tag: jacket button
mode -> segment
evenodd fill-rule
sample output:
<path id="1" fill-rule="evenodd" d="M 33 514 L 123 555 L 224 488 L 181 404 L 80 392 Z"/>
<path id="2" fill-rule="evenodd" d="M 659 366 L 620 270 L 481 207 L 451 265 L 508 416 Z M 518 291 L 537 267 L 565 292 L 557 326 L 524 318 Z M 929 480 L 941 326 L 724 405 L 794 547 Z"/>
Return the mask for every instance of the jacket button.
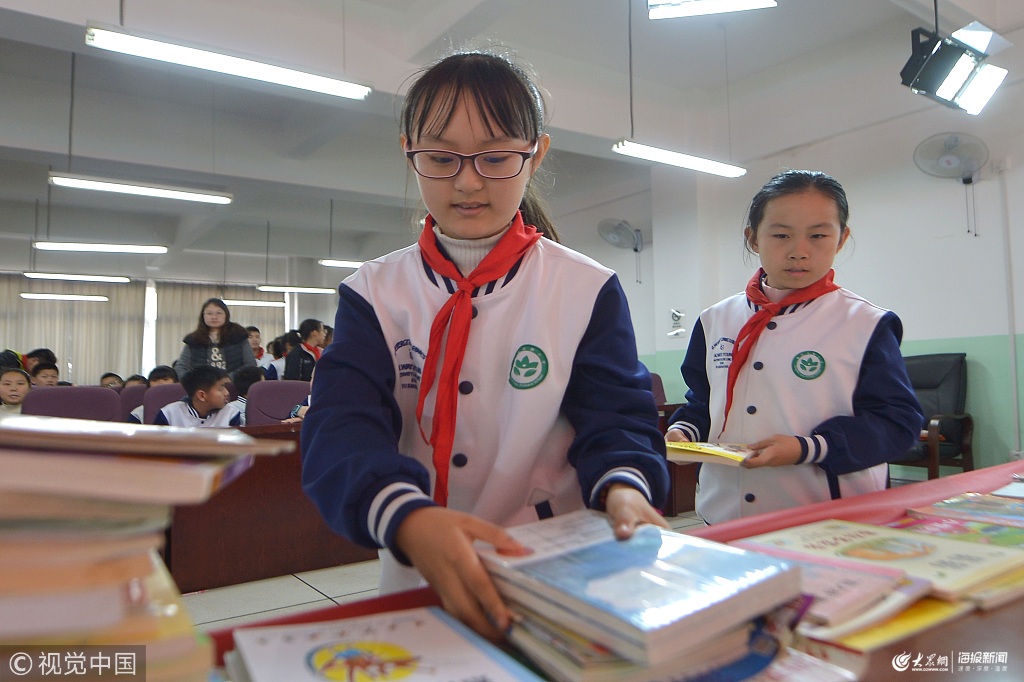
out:
<path id="1" fill-rule="evenodd" d="M 452 456 L 452 464 L 457 467 L 464 467 L 468 463 L 468 459 L 466 455 L 462 453 L 458 453 Z"/>
<path id="2" fill-rule="evenodd" d="M 767 323 L 767 329 L 772 330 L 773 330 L 777 327 L 777 323 L 773 321 L 771 321 Z"/>
<path id="3" fill-rule="evenodd" d="M 751 405 L 746 408 L 746 412 L 751 415 L 756 414 L 757 410 L 756 406 Z"/>
<path id="4" fill-rule="evenodd" d="M 748 493 L 744 495 L 744 500 L 749 503 L 750 503 L 754 502 L 756 498 L 754 494 Z"/>
<path id="5" fill-rule="evenodd" d="M 461 381 L 458 387 L 459 392 L 464 395 L 471 393 L 474 389 L 473 384 L 469 381 Z"/>
<path id="6" fill-rule="evenodd" d="M 472 306 L 472 310 L 471 315 L 472 319 L 476 318 L 478 314 L 478 310 L 476 306 Z"/>
<path id="7" fill-rule="evenodd" d="M 764 365 L 762 361 L 757 361 L 752 364 L 753 369 L 758 370 L 762 370 Z"/>

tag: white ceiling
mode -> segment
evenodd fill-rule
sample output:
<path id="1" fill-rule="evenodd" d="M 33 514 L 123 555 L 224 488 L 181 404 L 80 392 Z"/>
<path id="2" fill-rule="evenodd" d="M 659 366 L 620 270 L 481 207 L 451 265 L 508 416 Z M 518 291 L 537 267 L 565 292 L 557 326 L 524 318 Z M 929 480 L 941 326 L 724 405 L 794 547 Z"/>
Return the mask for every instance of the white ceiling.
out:
<path id="1" fill-rule="evenodd" d="M 418 66 L 441 55 L 448 46 L 500 41 L 533 65 L 550 94 L 552 149 L 548 165 L 555 180 L 549 197 L 556 214 L 601 201 L 605 186 L 649 182 L 648 166 L 611 155 L 610 144 L 634 129 L 635 137 L 740 163 L 935 105 L 899 86 L 898 73 L 910 51 L 910 28 L 934 22 L 930 0 L 780 0 L 777 9 L 651 23 L 641 0 L 179 0 L 171 4 L 160 0 L 0 0 L 0 255 L 0 269 L 22 270 L 31 238 L 157 241 L 173 247 L 169 255 L 147 260 L 145 271 L 124 264 L 125 274 L 172 278 L 200 253 L 266 255 L 268 228 L 274 257 L 371 257 L 411 241 L 410 209 L 416 206 L 416 191 L 398 148 L 396 114 L 400 91 Z M 244 82 L 95 51 L 83 43 L 86 20 L 118 25 L 122 8 L 126 29 L 192 42 L 348 78 L 375 87 L 367 101 L 355 102 Z M 45 177 L 49 169 L 212 188 L 234 193 L 234 204 L 220 208 L 48 188 Z M 940 29 L 945 34 L 975 18 L 1008 36 L 1024 26 L 1024 4 L 1016 0 L 952 0 L 940 3 Z M 846 83 L 853 91 L 841 107 L 825 93 Z M 632 14 L 633 113 L 629 101 L 629 10 Z M 51 269 L 71 269 L 57 260 L 46 263 Z"/>

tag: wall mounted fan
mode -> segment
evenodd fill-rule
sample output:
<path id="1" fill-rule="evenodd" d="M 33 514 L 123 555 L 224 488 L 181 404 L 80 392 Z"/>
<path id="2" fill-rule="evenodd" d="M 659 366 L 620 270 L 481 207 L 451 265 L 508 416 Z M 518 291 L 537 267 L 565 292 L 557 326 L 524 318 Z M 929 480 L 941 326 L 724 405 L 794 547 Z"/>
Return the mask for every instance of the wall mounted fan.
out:
<path id="1" fill-rule="evenodd" d="M 913 158 L 917 167 L 927 174 L 939 177 L 958 179 L 965 185 L 972 184 L 977 179 L 978 173 L 988 160 L 989 150 L 983 141 L 973 135 L 953 132 L 934 135 L 921 142 L 914 151 Z"/>
<path id="2" fill-rule="evenodd" d="M 630 249 L 636 254 L 636 282 L 641 284 L 640 267 L 640 254 L 644 245 L 641 231 L 632 227 L 627 221 L 616 219 L 604 219 L 599 222 L 598 231 L 604 240 L 617 248 Z"/>

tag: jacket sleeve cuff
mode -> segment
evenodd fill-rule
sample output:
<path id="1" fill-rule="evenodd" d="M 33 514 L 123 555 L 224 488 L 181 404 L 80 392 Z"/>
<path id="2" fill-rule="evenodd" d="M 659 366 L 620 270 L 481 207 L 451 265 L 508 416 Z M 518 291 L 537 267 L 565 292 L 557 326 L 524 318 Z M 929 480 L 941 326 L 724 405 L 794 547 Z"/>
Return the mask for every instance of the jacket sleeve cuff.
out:
<path id="1" fill-rule="evenodd" d="M 796 436 L 801 446 L 801 455 L 796 464 L 818 464 L 826 459 L 828 447 L 823 435 L 813 435 L 811 436 Z"/>
<path id="2" fill-rule="evenodd" d="M 682 431 L 690 442 L 701 442 L 700 433 L 696 426 L 686 422 L 681 421 L 671 424 L 668 428 L 668 430 L 675 429 Z"/>
<path id="3" fill-rule="evenodd" d="M 417 509 L 435 505 L 434 501 L 413 484 L 407 483 L 394 483 L 387 486 L 378 493 L 371 504 L 367 518 L 368 530 L 373 540 L 380 546 L 389 549 L 396 559 L 404 565 L 411 566 L 411 561 L 396 547 L 395 538 L 399 526 L 410 513 Z"/>
<path id="4" fill-rule="evenodd" d="M 588 507 L 601 511 L 605 511 L 605 500 L 608 487 L 613 483 L 623 483 L 632 487 L 643 493 L 648 502 L 653 504 L 649 485 L 640 471 L 633 468 L 623 467 L 610 470 L 599 479 L 592 489 L 589 499 Z"/>

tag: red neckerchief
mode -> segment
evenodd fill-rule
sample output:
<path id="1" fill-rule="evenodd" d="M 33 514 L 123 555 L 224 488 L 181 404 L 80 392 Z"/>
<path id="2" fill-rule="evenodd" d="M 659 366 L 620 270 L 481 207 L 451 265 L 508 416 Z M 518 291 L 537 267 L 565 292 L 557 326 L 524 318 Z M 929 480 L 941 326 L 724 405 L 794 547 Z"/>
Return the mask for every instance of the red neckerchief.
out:
<path id="1" fill-rule="evenodd" d="M 761 268 L 749 281 L 746 288 L 746 295 L 749 301 L 759 308 L 747 321 L 740 330 L 734 344 L 731 362 L 728 371 L 725 414 L 722 430 L 724 432 L 732 404 L 734 387 L 740 371 L 746 362 L 757 340 L 773 317 L 779 313 L 783 308 L 812 300 L 822 295 L 841 288 L 833 282 L 834 270 L 830 270 L 825 276 L 808 286 L 801 289 L 794 290 L 778 303 L 771 302 L 763 292 L 760 284 L 766 272 Z"/>
<path id="2" fill-rule="evenodd" d="M 263 357 L 264 353 L 264 349 L 261 347 L 257 347 L 257 351 L 254 355 L 256 360 L 260 360 Z"/>
<path id="3" fill-rule="evenodd" d="M 319 346 L 314 346 L 310 345 L 305 342 L 301 342 L 301 344 L 307 351 L 313 355 L 316 360 L 319 360 L 321 356 L 322 350 Z"/>
<path id="4" fill-rule="evenodd" d="M 422 438 L 433 446 L 433 462 L 436 474 L 434 501 L 443 506 L 447 504 L 450 457 L 455 434 L 459 375 L 468 339 L 472 315 L 471 293 L 480 286 L 503 277 L 542 236 L 535 227 L 524 225 L 521 214 L 517 212 L 511 226 L 478 266 L 467 276 L 463 276 L 455 265 L 440 252 L 433 229 L 434 221 L 429 214 L 418 241 L 423 258 L 433 270 L 455 282 L 457 289 L 437 313 L 432 323 L 417 404 L 416 415 Z M 439 359 L 443 352 L 443 356 L 429 440 L 423 430 L 422 417 L 425 400 L 434 383 Z"/>

